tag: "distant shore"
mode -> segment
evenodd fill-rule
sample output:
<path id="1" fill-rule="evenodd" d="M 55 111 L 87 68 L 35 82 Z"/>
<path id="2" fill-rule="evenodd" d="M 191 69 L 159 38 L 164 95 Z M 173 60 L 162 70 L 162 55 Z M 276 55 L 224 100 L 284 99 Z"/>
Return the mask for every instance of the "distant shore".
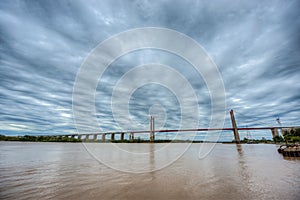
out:
<path id="1" fill-rule="evenodd" d="M 60 136 L 62 137 L 46 136 L 31 136 L 27 135 L 23 136 L 10 136 L 0 135 L 0 141 L 10 141 L 31 142 L 58 142 L 77 143 L 81 142 L 96 143 L 144 143 L 214 143 L 231 144 L 235 144 L 235 141 L 216 141 L 218 142 L 211 141 L 207 141 L 193 140 L 195 141 L 187 140 L 156 140 L 152 142 L 149 140 L 138 139 L 130 140 L 126 140 L 126 139 L 122 141 L 120 140 L 104 140 L 106 141 L 98 140 L 97 141 L 91 140 L 83 140 L 75 138 Z M 240 144 L 257 144 L 261 143 L 266 144 L 274 144 L 274 140 L 245 140 L 247 141 L 242 140 Z M 282 143 L 277 143 L 280 144 Z"/>

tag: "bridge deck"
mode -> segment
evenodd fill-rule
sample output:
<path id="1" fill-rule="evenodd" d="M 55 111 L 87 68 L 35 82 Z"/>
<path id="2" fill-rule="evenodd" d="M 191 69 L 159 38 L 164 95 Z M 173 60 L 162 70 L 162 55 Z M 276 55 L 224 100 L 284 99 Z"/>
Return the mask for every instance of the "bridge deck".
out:
<path id="1" fill-rule="evenodd" d="M 156 133 L 160 132 L 161 133 L 166 132 L 164 133 L 171 132 L 194 132 L 213 131 L 232 131 L 235 129 L 231 128 L 198 128 L 194 129 L 169 129 L 155 130 Z M 150 130 L 128 130 L 126 131 L 121 131 L 99 132 L 85 133 L 75 134 L 71 134 L 55 135 L 52 136 L 65 136 L 82 135 L 105 134 L 109 134 L 136 133 L 149 133 L 152 131 Z M 295 128 L 299 128 L 300 126 L 296 126 L 290 127 L 292 126 L 286 127 L 288 126 L 284 127 L 238 127 L 237 129 L 241 131 L 246 130 L 263 130 L 280 129 Z"/>

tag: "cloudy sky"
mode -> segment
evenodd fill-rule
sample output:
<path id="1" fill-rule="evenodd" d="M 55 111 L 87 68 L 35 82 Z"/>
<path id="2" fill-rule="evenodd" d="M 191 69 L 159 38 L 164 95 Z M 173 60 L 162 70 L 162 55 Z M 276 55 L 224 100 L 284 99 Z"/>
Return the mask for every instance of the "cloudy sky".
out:
<path id="1" fill-rule="evenodd" d="M 77 132 L 74 123 L 72 105 L 73 89 L 77 74 L 82 64 L 94 48 L 106 39 L 114 35 L 130 29 L 146 27 L 160 27 L 178 31 L 190 37 L 199 43 L 217 66 L 225 86 L 226 107 L 224 111 L 226 114 L 225 127 L 230 127 L 229 110 L 234 109 L 239 126 L 276 126 L 276 118 L 280 117 L 282 125 L 300 125 L 300 80 L 300 0 L 281 1 L 227 1 L 223 0 L 211 1 L 169 1 L 165 0 L 149 1 L 114 1 L 107 0 L 95 1 L 77 0 L 73 1 L 61 0 L 30 1 L 1 0 L 0 6 L 0 133 L 10 135 L 37 134 L 61 134 Z M 119 116 L 125 121 L 119 121 L 113 116 L 112 95 L 119 92 L 118 98 L 122 99 L 122 88 L 114 91 L 120 79 L 137 66 L 155 63 L 170 66 L 188 81 L 197 97 L 198 111 L 190 110 L 190 114 L 199 117 L 199 127 L 208 127 L 212 108 L 211 97 L 205 79 L 195 71 L 191 65 L 182 58 L 171 53 L 154 49 L 145 49 L 126 54 L 115 60 L 101 76 L 95 94 L 95 104 L 99 130 L 148 129 L 149 113 L 156 116 L 156 126 L 169 129 L 177 128 L 181 115 L 179 98 L 165 85 L 161 85 L 157 82 L 139 86 L 125 102 L 115 101 L 115 111 L 125 115 Z M 161 79 L 173 80 L 175 84 L 178 80 L 167 75 L 161 70 Z M 259 132 L 256 137 L 270 136 L 270 132 Z M 139 76 L 131 76 L 132 83 L 139 82 Z M 223 134 L 224 139 L 231 139 L 233 133 Z M 127 82 L 122 85 L 123 90 L 129 87 Z M 123 103 L 127 103 L 129 110 L 124 110 Z M 187 95 L 183 102 L 190 102 Z M 147 67 L 143 73 L 147 77 Z M 182 94 L 187 93 L 182 88 Z"/>

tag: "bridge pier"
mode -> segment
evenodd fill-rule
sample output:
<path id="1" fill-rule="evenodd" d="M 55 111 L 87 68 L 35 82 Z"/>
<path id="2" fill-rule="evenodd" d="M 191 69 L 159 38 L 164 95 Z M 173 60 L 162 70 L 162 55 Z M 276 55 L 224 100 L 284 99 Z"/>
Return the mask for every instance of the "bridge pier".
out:
<path id="1" fill-rule="evenodd" d="M 82 136 L 83 135 L 78 135 L 78 140 L 81 140 Z"/>
<path id="2" fill-rule="evenodd" d="M 231 110 L 230 113 L 232 123 L 233 129 L 235 140 L 235 141 L 238 145 L 240 143 L 240 139 L 238 131 L 237 126 L 234 115 L 233 110 Z"/>
<path id="3" fill-rule="evenodd" d="M 75 137 L 75 135 L 71 135 L 71 138 L 74 139 Z"/>
<path id="4" fill-rule="evenodd" d="M 105 138 L 106 134 L 104 132 L 102 135 L 102 141 L 105 141 Z"/>
<path id="5" fill-rule="evenodd" d="M 124 141 L 124 133 L 121 133 L 120 138 L 121 141 Z"/>
<path id="6" fill-rule="evenodd" d="M 115 139 L 115 134 L 113 133 L 111 133 L 111 141 L 114 141 Z"/>
<path id="7" fill-rule="evenodd" d="M 96 141 L 97 140 L 97 136 L 99 135 L 95 134 L 94 133 L 93 140 Z"/>
<path id="8" fill-rule="evenodd" d="M 85 140 L 89 140 L 89 134 L 87 134 L 85 138 Z"/>
<path id="9" fill-rule="evenodd" d="M 129 140 L 132 140 L 130 141 L 134 140 L 134 133 L 130 133 L 129 138 Z"/>
<path id="10" fill-rule="evenodd" d="M 272 135 L 273 139 L 275 136 L 279 136 L 278 129 L 276 128 L 271 128 Z"/>

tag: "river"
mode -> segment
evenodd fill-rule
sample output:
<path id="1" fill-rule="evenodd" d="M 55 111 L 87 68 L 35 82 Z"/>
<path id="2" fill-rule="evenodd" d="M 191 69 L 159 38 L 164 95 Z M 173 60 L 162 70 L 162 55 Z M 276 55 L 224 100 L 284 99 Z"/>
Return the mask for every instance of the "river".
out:
<path id="1" fill-rule="evenodd" d="M 0 199 L 131 199 L 256 199 L 300 199 L 300 160 L 295 158 L 285 158 L 277 152 L 278 146 L 270 144 L 245 144 L 241 145 L 229 144 L 216 144 L 206 156 L 199 158 L 199 152 L 212 147 L 207 144 L 192 144 L 185 150 L 186 144 L 175 143 L 171 144 L 92 144 L 70 143 L 41 143 L 19 142 L 0 142 Z M 128 157 L 115 153 L 115 147 L 129 152 Z M 139 159 L 130 156 L 131 154 L 140 155 Z"/>

